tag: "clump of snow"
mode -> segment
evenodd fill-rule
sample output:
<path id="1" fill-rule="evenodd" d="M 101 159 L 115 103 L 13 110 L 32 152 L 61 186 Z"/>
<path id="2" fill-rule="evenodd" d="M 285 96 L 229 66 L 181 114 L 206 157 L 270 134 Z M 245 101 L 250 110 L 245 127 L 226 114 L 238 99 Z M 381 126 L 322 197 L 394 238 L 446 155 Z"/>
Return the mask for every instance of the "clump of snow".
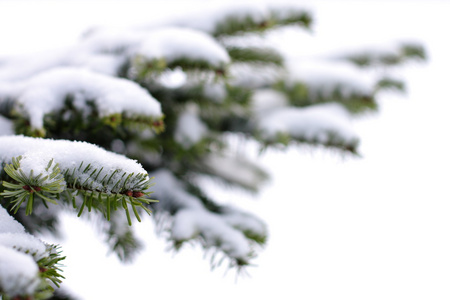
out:
<path id="1" fill-rule="evenodd" d="M 216 102 L 223 102 L 227 96 L 227 91 L 224 83 L 222 82 L 214 82 L 216 83 L 207 84 L 204 86 L 203 91 L 204 95 L 208 98 L 211 99 Z"/>
<path id="2" fill-rule="evenodd" d="M 263 66 L 265 65 L 257 66 L 250 66 L 244 63 L 235 63 L 230 66 L 228 70 L 230 75 L 230 83 L 233 85 L 245 87 L 250 88 L 259 88 L 271 85 L 280 79 L 281 79 L 285 72 L 282 68 L 274 68 L 271 66 Z"/>
<path id="3" fill-rule="evenodd" d="M 35 175 L 44 173 L 50 159 L 54 159 L 54 162 L 59 164 L 62 173 L 68 170 L 75 171 L 74 176 L 79 178 L 78 183 L 88 179 L 87 185 L 94 189 L 100 189 L 107 193 L 112 192 L 117 192 L 118 186 L 114 187 L 115 183 L 127 174 L 148 174 L 137 161 L 128 158 L 122 155 L 107 151 L 95 145 L 84 142 L 75 141 L 43 139 L 18 136 L 5 136 L 0 138 L 0 160 L 7 163 L 11 162 L 12 157 L 22 156 L 23 163 L 22 167 L 26 175 L 32 170 Z M 126 182 L 126 186 L 121 188 L 132 190 L 137 183 L 135 179 L 131 179 Z M 97 170 L 96 177 L 90 175 L 82 172 L 90 163 L 91 171 Z M 110 176 L 117 170 L 109 184 L 104 186 L 101 180 L 106 176 Z M 42 159 L 37 158 L 35 153 L 42 154 Z M 83 163 L 83 167 L 78 170 L 79 166 Z"/>
<path id="4" fill-rule="evenodd" d="M 155 176 L 155 197 L 165 200 L 157 205 L 173 206 L 177 208 L 177 212 L 173 217 L 171 232 L 174 239 L 184 241 L 194 238 L 201 234 L 205 242 L 207 247 L 217 247 L 226 253 L 231 257 L 246 260 L 251 253 L 251 248 L 243 233 L 238 228 L 237 224 L 250 223 L 249 219 L 251 219 L 249 215 L 243 216 L 243 220 L 238 221 L 227 215 L 212 213 L 205 208 L 199 199 L 190 194 L 185 190 L 182 182 L 176 179 L 174 175 L 168 170 L 160 170 L 151 174 L 151 176 Z M 255 226 L 250 225 L 240 227 L 251 230 L 255 228 L 259 234 L 262 229 Z M 240 218 L 236 214 L 235 218 Z"/>
<path id="5" fill-rule="evenodd" d="M 348 112 L 340 105 L 336 103 L 327 103 L 304 108 L 288 107 L 277 109 L 261 116 L 259 120 L 259 128 L 267 139 L 275 139 L 278 134 L 287 134 L 292 137 L 303 138 L 309 140 L 316 140 L 321 143 L 327 143 L 331 133 L 336 134 L 339 138 L 347 143 L 352 143 L 358 139 L 356 134 L 351 125 Z"/>
<path id="6" fill-rule="evenodd" d="M 281 17 L 290 15 L 294 11 L 306 11 L 305 7 L 305 3 L 288 3 L 267 3 L 260 2 L 256 3 L 236 3 L 220 5 L 210 9 L 205 9 L 198 13 L 191 14 L 187 16 L 177 16 L 164 22 L 160 22 L 160 25 L 174 25 L 192 28 L 212 34 L 216 32 L 221 25 L 231 20 L 244 22 L 249 19 L 258 24 L 271 19 L 274 14 L 275 14 Z M 151 26 L 155 26 L 155 24 L 151 24 Z"/>
<path id="7" fill-rule="evenodd" d="M 187 106 L 185 111 L 181 113 L 178 119 L 174 136 L 175 141 L 181 145 L 186 149 L 197 143 L 205 137 L 208 132 L 206 125 L 200 120 L 197 113 L 198 107 L 194 106 Z"/>
<path id="8" fill-rule="evenodd" d="M 256 3 L 251 5 L 247 4 L 239 4 L 233 3 L 233 5 L 223 5 L 221 6 L 203 10 L 200 12 L 182 16 L 178 16 L 172 19 L 168 18 L 164 21 L 157 24 L 150 24 L 151 27 L 160 26 L 166 26 L 171 25 L 191 28 L 209 33 L 214 33 L 218 24 L 231 17 L 242 20 L 248 17 L 252 18 L 255 22 L 262 22 L 268 15 L 267 7 L 265 5 L 257 4 Z"/>
<path id="9" fill-rule="evenodd" d="M 288 68 L 290 75 L 287 80 L 300 81 L 306 84 L 313 96 L 320 90 L 320 94 L 329 95 L 338 88 L 344 96 L 350 96 L 355 93 L 360 94 L 371 94 L 376 83 L 376 78 L 371 74 L 365 72 L 350 62 L 331 60 L 306 59 L 293 60 L 287 63 Z"/>
<path id="10" fill-rule="evenodd" d="M 74 99 L 73 103 L 75 107 L 83 111 L 91 110 L 86 101 L 94 101 L 98 109 L 101 117 L 107 116 L 116 113 L 134 114 L 159 117 L 162 115 L 160 103 L 155 100 L 148 92 L 137 84 L 128 80 L 107 76 L 83 69 L 71 68 L 56 68 L 49 71 L 42 73 L 22 82 L 16 83 L 15 88 L 9 91 L 8 98 L 16 100 L 25 115 L 29 115 L 31 126 L 35 128 L 42 128 L 44 115 L 53 111 L 57 111 L 63 107 L 67 96 L 71 95 Z"/>
<path id="11" fill-rule="evenodd" d="M 174 219 L 172 229 L 172 237 L 176 240 L 187 240 L 196 237 L 200 232 L 206 242 L 208 247 L 218 247 L 230 256 L 235 258 L 246 259 L 251 251 L 250 246 L 246 240 L 245 236 L 239 231 L 230 226 L 218 215 L 205 210 L 182 209 L 174 215 Z"/>
<path id="12" fill-rule="evenodd" d="M 49 52 L 43 52 L 30 55 L 23 55 L 15 57 L 9 57 L 2 65 L 0 72 L 0 81 L 6 81 L 11 82 L 24 80 L 53 68 L 64 66 L 82 68 L 109 75 L 117 75 L 121 68 L 137 56 L 147 59 L 163 59 L 168 62 L 183 58 L 206 61 L 214 66 L 222 66 L 230 62 L 227 51 L 209 35 L 197 30 L 188 28 L 171 27 L 156 27 L 145 30 L 121 30 L 101 29 L 92 31 L 78 44 L 74 46 Z"/>
<path id="13" fill-rule="evenodd" d="M 242 155 L 236 156 L 228 155 L 210 154 L 205 159 L 205 164 L 207 168 L 207 171 L 229 182 L 234 182 L 252 190 L 257 190 L 261 183 L 267 179 L 267 174 L 261 170 L 258 166 L 245 159 Z"/>
<path id="14" fill-rule="evenodd" d="M 38 286 L 40 280 L 38 274 L 39 270 L 37 265 L 31 256 L 17 251 L 13 249 L 0 245 L 0 290 L 7 295 L 13 296 L 20 295 L 32 294 Z"/>
<path id="15" fill-rule="evenodd" d="M 183 183 L 176 178 L 172 173 L 172 172 L 166 169 L 162 169 L 155 172 L 150 173 L 149 176 L 154 177 L 154 181 L 155 185 L 153 188 L 155 197 L 157 198 L 164 199 L 164 201 L 159 202 L 158 205 L 173 205 L 177 207 L 196 209 L 202 210 L 202 204 L 199 202 L 201 201 L 185 191 Z"/>
<path id="16" fill-rule="evenodd" d="M 11 233 L 0 233 L 0 245 L 18 250 L 18 251 L 32 255 L 36 261 L 40 259 L 46 255 L 46 246 L 42 241 L 35 237 L 27 233 Z"/>
<path id="17" fill-rule="evenodd" d="M 25 232 L 24 227 L 7 213 L 6 209 L 0 206 L 0 291 L 9 296 L 32 294 L 39 284 L 38 268 L 36 261 L 43 257 L 46 251 L 46 247 L 44 243 L 35 237 Z"/>
<path id="18" fill-rule="evenodd" d="M 284 107 L 289 105 L 286 95 L 278 91 L 268 88 L 263 89 L 259 89 L 254 92 L 252 96 L 252 109 L 256 115 L 260 115 L 266 112 L 269 112 L 277 108 Z"/>
<path id="19" fill-rule="evenodd" d="M 225 49 L 209 35 L 202 32 L 187 28 L 162 28 L 153 30 L 148 32 L 145 39 L 136 52 L 137 55 L 140 55 L 150 60 L 153 59 L 164 58 L 168 63 L 182 58 L 188 58 L 194 60 L 205 60 L 211 65 L 219 67 L 230 62 L 230 57 Z"/>
<path id="20" fill-rule="evenodd" d="M 232 227 L 241 229 L 243 231 L 249 231 L 255 233 L 259 236 L 267 236 L 267 228 L 266 224 L 262 221 L 246 213 L 242 212 L 230 207 L 227 207 L 223 216 L 227 224 L 231 225 Z"/>
<path id="21" fill-rule="evenodd" d="M 1 205 L 0 207 L 0 225 L 1 223 L 0 230 L 0 234 L 6 233 L 10 233 L 17 234 L 25 233 L 25 231 L 24 227 L 11 216 L 8 213 Z"/>

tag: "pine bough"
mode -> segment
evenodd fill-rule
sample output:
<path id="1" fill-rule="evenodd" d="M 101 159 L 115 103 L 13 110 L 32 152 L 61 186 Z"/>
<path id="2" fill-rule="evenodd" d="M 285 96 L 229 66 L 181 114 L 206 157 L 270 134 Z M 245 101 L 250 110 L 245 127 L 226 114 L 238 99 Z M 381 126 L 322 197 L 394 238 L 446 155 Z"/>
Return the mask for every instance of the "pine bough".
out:
<path id="1" fill-rule="evenodd" d="M 403 83 L 388 74 L 389 67 L 425 57 L 423 47 L 413 43 L 398 43 L 379 49 L 299 58 L 286 61 L 279 50 L 267 44 L 266 33 L 287 26 L 309 30 L 312 22 L 311 14 L 298 6 L 252 6 L 226 7 L 200 16 L 191 16 L 138 28 L 116 31 L 101 29 L 91 31 L 73 48 L 46 55 L 22 56 L 3 60 L 0 72 L 0 144 L 1 178 L 0 237 L 0 295 L 5 299 L 46 299 L 62 279 L 59 262 L 63 259 L 58 246 L 48 245 L 33 236 L 45 229 L 57 232 L 58 214 L 62 209 L 81 215 L 88 211 L 104 216 L 107 242 L 122 260 L 129 261 L 141 244 L 134 236 L 131 225 L 133 219 L 141 220 L 141 213 L 155 212 L 155 219 L 175 250 L 179 250 L 186 242 L 196 241 L 211 252 L 214 267 L 225 260 L 238 269 L 250 264 L 258 247 L 266 244 L 267 228 L 260 219 L 235 207 L 217 203 L 201 188 L 201 178 L 206 176 L 228 186 L 256 192 L 268 178 L 267 173 L 243 154 L 230 151 L 230 135 L 256 141 L 263 148 L 305 144 L 321 146 L 356 155 L 359 139 L 351 127 L 350 117 L 377 109 L 376 94 L 383 89 L 403 89 Z M 155 176 L 156 186 L 151 189 L 151 176 Z"/>

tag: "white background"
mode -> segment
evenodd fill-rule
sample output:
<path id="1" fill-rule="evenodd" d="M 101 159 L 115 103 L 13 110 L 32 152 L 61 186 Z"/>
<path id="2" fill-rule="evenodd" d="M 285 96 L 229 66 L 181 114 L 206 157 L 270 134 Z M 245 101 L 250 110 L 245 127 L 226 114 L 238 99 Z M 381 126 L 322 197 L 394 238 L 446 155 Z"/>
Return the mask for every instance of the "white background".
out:
<path id="1" fill-rule="evenodd" d="M 67 217 L 63 223 L 68 237 L 62 242 L 67 259 L 64 274 L 67 278 L 63 285 L 85 299 L 174 299 L 182 297 L 200 299 L 254 299 L 262 297 L 288 299 L 365 299 L 450 299 L 450 253 L 449 150 L 448 133 L 450 45 L 448 38 L 450 23 L 450 1 L 317 1 L 312 3 L 316 19 L 315 34 L 318 40 L 352 45 L 412 36 L 424 42 L 430 56 L 426 65 L 411 65 L 402 73 L 408 84 L 408 96 L 386 94 L 382 97 L 380 113 L 357 120 L 354 124 L 362 139 L 361 151 L 364 158 L 342 157 L 330 151 L 295 149 L 285 152 L 269 152 L 258 159 L 273 173 L 272 182 L 254 199 L 237 192 L 230 201 L 251 210 L 268 222 L 270 233 L 268 244 L 255 261 L 256 266 L 249 269 L 250 277 L 240 277 L 237 281 L 233 272 L 224 275 L 223 268 L 212 272 L 199 247 L 187 248 L 174 256 L 164 251 L 166 243 L 153 234 L 153 224 L 149 221 L 136 225 L 141 237 L 146 243 L 146 249 L 132 265 L 121 266 L 113 255 L 104 258 L 107 250 L 96 238 L 92 225 Z M 0 54 L 26 53 L 73 44 L 81 32 L 93 25 L 123 25 L 137 24 L 172 13 L 188 13 L 202 7 L 216 5 L 214 1 L 0 1 Z M 287 40 L 294 46 L 298 46 L 295 40 Z M 217 195 L 227 197 L 218 189 Z"/>

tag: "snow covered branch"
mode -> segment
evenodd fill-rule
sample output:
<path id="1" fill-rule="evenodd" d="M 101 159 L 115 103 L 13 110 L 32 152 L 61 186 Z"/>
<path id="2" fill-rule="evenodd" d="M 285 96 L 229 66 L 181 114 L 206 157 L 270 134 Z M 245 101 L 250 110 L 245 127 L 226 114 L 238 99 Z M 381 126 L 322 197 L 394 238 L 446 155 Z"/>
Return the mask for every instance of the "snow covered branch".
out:
<path id="1" fill-rule="evenodd" d="M 55 287 L 59 287 L 62 277 L 60 273 L 60 261 L 64 259 L 56 246 L 46 244 L 35 237 L 25 232 L 23 226 L 12 218 L 2 206 L 0 208 L 0 294 L 4 297 L 1 299 L 24 299 L 28 296 L 34 299 L 45 299 L 51 295 Z"/>
<path id="2" fill-rule="evenodd" d="M 420 61 L 426 57 L 423 47 L 415 43 L 391 43 L 384 46 L 334 52 L 324 49 L 304 52 L 315 41 L 310 34 L 312 14 L 299 4 L 257 4 L 225 7 L 199 15 L 191 15 L 133 28 L 115 29 L 101 28 L 86 32 L 78 44 L 58 51 L 23 56 L 0 58 L 0 181 L 0 294 L 5 299 L 32 296 L 36 299 L 47 298 L 49 289 L 43 282 L 59 283 L 58 262 L 62 259 L 56 247 L 46 245 L 24 231 L 23 225 L 33 235 L 43 229 L 55 229 L 59 212 L 63 209 L 81 215 L 88 210 L 103 214 L 105 241 L 122 261 L 130 261 L 142 246 L 131 228 L 132 216 L 141 221 L 140 213 L 153 209 L 173 248 L 179 249 L 188 242 L 196 242 L 213 253 L 213 266 L 226 259 L 231 267 L 249 266 L 259 247 L 267 242 L 267 228 L 263 221 L 251 214 L 225 204 L 217 204 L 217 199 L 207 196 L 198 179 L 206 176 L 229 187 L 237 187 L 255 194 L 270 176 L 259 165 L 247 159 L 242 151 L 230 151 L 229 136 L 238 136 L 257 143 L 261 148 L 297 145 L 321 146 L 357 155 L 359 140 L 350 120 L 360 113 L 376 110 L 378 93 L 386 89 L 404 90 L 404 83 L 391 74 L 391 68 L 412 61 Z M 299 36 L 303 43 L 293 56 L 282 49 L 274 39 L 279 29 L 288 27 Z M 155 197 L 161 201 L 156 205 L 150 198 L 151 176 L 155 176 Z"/>
<path id="3" fill-rule="evenodd" d="M 138 220 L 140 219 L 137 209 L 142 209 L 150 213 L 145 204 L 155 200 L 150 200 L 146 196 L 150 194 L 148 190 L 151 185 L 147 172 L 136 162 L 121 155 L 106 151 L 94 145 L 83 142 L 78 142 L 59 140 L 37 139 L 20 136 L 11 136 L 9 137 L 0 137 L 0 159 L 4 167 L 2 171 L 2 183 L 4 188 L 1 194 L 6 199 L 11 198 L 8 205 L 12 211 L 17 212 L 22 204 L 26 204 L 26 214 L 32 214 L 34 200 L 41 199 L 46 204 L 57 204 L 60 199 L 72 204 L 74 208 L 78 209 L 78 215 L 82 214 L 86 207 L 89 211 L 93 208 L 102 212 L 109 221 L 111 212 L 121 207 L 125 210 L 129 224 L 131 225 L 129 206 Z"/>

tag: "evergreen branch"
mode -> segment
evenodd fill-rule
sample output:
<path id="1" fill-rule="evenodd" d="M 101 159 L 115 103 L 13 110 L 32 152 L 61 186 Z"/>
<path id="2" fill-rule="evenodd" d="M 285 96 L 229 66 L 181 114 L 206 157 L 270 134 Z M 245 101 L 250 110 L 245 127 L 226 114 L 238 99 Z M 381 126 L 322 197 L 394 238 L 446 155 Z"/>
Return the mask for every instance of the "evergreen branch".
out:
<path id="1" fill-rule="evenodd" d="M 106 241 L 110 248 L 112 252 L 116 254 L 121 261 L 126 262 L 131 262 L 134 258 L 137 253 L 141 250 L 143 246 L 141 242 L 136 237 L 130 227 L 126 226 L 129 220 L 125 220 L 121 214 L 113 213 L 111 216 L 111 221 L 107 224 L 108 228 L 106 231 L 107 236 Z"/>
<path id="2" fill-rule="evenodd" d="M 240 62 L 256 64 L 271 64 L 277 66 L 283 66 L 283 58 L 276 50 L 271 48 L 249 47 L 243 48 L 245 47 L 228 47 L 227 50 L 229 54 L 233 61 Z"/>
<path id="3" fill-rule="evenodd" d="M 22 156 L 16 157 L 18 158 L 12 157 L 12 164 L 5 164 L 4 171 L 16 182 L 15 184 L 5 181 L 2 182 L 4 187 L 6 188 L 0 195 L 6 198 L 15 198 L 9 203 L 13 204 L 12 209 L 16 213 L 21 205 L 26 201 L 26 214 L 28 215 L 32 213 L 34 200 L 36 196 L 47 202 L 54 204 L 58 203 L 53 199 L 54 195 L 62 192 L 64 188 L 64 179 L 58 166 L 53 160 L 50 160 L 45 171 L 49 172 L 44 177 L 42 173 L 36 176 L 33 175 L 33 170 L 31 170 L 29 175 L 26 175 L 20 166 L 20 161 L 22 160 Z"/>
<path id="4" fill-rule="evenodd" d="M 405 43 L 400 45 L 393 51 L 387 52 L 377 52 L 373 53 L 369 51 L 371 50 L 365 52 L 344 56 L 344 59 L 346 59 L 361 67 L 380 66 L 391 66 L 400 65 L 410 61 L 422 61 L 426 59 L 426 52 L 423 46 L 418 44 L 410 43 Z"/>
<path id="5" fill-rule="evenodd" d="M 249 265 L 251 260 L 254 256 L 254 246 L 259 244 L 254 240 L 262 241 L 267 234 L 264 224 L 255 217 L 247 214 L 240 214 L 228 207 L 216 204 L 204 194 L 190 178 L 192 183 L 186 186 L 169 171 L 160 171 L 153 175 L 158 179 L 156 192 L 157 196 L 165 200 L 155 206 L 156 214 L 160 217 L 162 229 L 170 232 L 169 239 L 174 250 L 180 250 L 185 243 L 192 241 L 200 243 L 206 251 L 216 251 L 223 254 L 230 262 L 230 266 L 242 266 Z"/>
<path id="6" fill-rule="evenodd" d="M 61 265 L 61 261 L 67 257 L 61 255 L 61 251 L 59 246 L 53 245 L 46 245 L 46 251 L 47 255 L 37 261 L 39 268 L 39 274 L 42 280 L 36 299 L 44 299 L 52 295 L 55 289 L 48 283 L 51 282 L 55 286 L 59 288 L 60 284 L 64 278 L 61 274 L 62 270 L 60 269 Z"/>
<path id="7" fill-rule="evenodd" d="M 312 17 L 310 13 L 306 11 L 293 8 L 286 10 L 282 10 L 272 9 L 269 15 L 262 19 L 251 14 L 240 16 L 229 15 L 217 23 L 212 33 L 216 37 L 228 35 L 228 36 L 251 32 L 263 32 L 276 27 L 291 25 L 298 25 L 305 28 L 310 28 L 312 21 Z"/>
<path id="8" fill-rule="evenodd" d="M 290 104 L 297 107 L 307 107 L 315 104 L 336 102 L 339 103 L 350 112 L 356 114 L 371 111 L 376 111 L 378 107 L 374 95 L 376 91 L 384 86 L 375 86 L 372 94 L 363 93 L 355 90 L 350 92 L 346 91 L 344 86 L 339 85 L 330 90 L 313 89 L 306 84 L 300 81 L 288 83 L 281 81 L 274 84 L 274 89 L 283 93 L 287 96 Z M 380 82 L 379 85 L 384 83 Z"/>
<path id="9" fill-rule="evenodd" d="M 62 199 L 70 203 L 77 209 L 76 195 L 81 196 L 82 202 L 77 214 L 82 214 L 86 207 L 89 212 L 93 209 L 100 210 L 108 219 L 111 213 L 111 209 L 124 208 L 131 226 L 131 220 L 128 206 L 130 206 L 135 216 L 139 221 L 138 207 L 148 213 L 152 212 L 145 206 L 156 201 L 148 198 L 151 193 L 148 189 L 152 186 L 151 179 L 142 167 L 143 173 L 127 172 L 118 167 L 108 165 L 108 155 L 113 155 L 109 159 L 116 160 L 127 159 L 123 157 L 118 157 L 99 148 L 88 144 L 77 144 L 66 141 L 58 141 L 38 140 L 22 137 L 7 137 L 7 138 L 26 145 L 28 142 L 36 148 L 37 153 L 11 158 L 11 164 L 5 164 L 4 169 L 6 178 L 2 181 L 4 189 L 0 195 L 6 198 L 13 198 L 9 202 L 15 214 L 24 203 L 26 208 L 26 216 L 32 213 L 35 200 L 38 198 L 42 199 L 45 206 L 49 203 L 56 204 Z M 39 150 L 40 146 L 48 151 L 52 150 L 51 145 L 58 150 L 49 155 L 58 156 L 59 152 L 66 151 L 72 147 L 72 151 L 88 151 L 91 156 L 100 150 L 99 154 L 105 160 L 103 166 L 101 161 L 93 161 L 89 164 L 82 161 L 76 165 L 70 160 L 59 158 L 63 165 L 61 170 L 59 165 L 53 157 L 41 168 L 42 161 Z M 38 175 L 34 175 L 34 170 L 41 170 Z M 127 162 L 133 167 L 134 161 Z M 60 142 L 62 148 L 57 148 Z M 30 170 L 30 163 L 34 166 Z M 21 165 L 26 160 L 25 166 Z"/>
<path id="10" fill-rule="evenodd" d="M 350 140 L 342 138 L 338 132 L 330 130 L 331 131 L 325 131 L 313 136 L 307 135 L 299 135 L 301 134 L 292 135 L 285 132 L 278 132 L 274 137 L 269 139 L 260 137 L 259 135 L 258 139 L 262 144 L 262 149 L 269 147 L 288 147 L 293 144 L 297 144 L 313 146 L 322 146 L 327 148 L 339 150 L 345 153 L 349 153 L 359 156 L 358 151 L 359 139 L 355 138 Z"/>
<path id="11" fill-rule="evenodd" d="M 173 70 L 180 68 L 184 71 L 190 71 L 213 72 L 217 77 L 221 77 L 225 76 L 227 67 L 224 63 L 214 64 L 205 59 L 196 59 L 188 57 L 181 57 L 168 60 L 165 58 L 157 58 L 149 59 L 141 55 L 136 55 L 130 62 L 128 71 L 121 71 L 127 74 L 132 74 L 137 80 L 146 81 L 161 75 L 164 71 Z"/>
<path id="12" fill-rule="evenodd" d="M 404 82 L 400 80 L 392 78 L 386 77 L 384 77 L 379 80 L 376 87 L 377 91 L 384 90 L 391 90 L 395 91 L 404 92 L 406 88 Z"/>

